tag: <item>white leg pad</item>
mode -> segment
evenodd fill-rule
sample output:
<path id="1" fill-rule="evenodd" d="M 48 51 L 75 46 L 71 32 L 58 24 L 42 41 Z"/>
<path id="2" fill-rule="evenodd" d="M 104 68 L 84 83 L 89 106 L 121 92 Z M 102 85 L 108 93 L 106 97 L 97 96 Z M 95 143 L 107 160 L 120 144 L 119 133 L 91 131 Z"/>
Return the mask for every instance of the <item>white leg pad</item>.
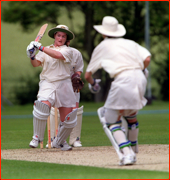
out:
<path id="1" fill-rule="evenodd" d="M 100 121 L 103 126 L 103 128 L 112 145 L 115 149 L 119 157 L 120 161 L 123 159 L 123 155 L 120 150 L 118 145 L 113 136 L 111 132 L 108 128 L 106 124 L 106 121 L 104 115 L 103 117 L 104 113 L 103 115 L 104 107 L 102 107 L 97 110 L 97 111 Z"/>
<path id="2" fill-rule="evenodd" d="M 33 139 L 35 139 L 41 142 L 42 140 L 43 142 L 44 136 L 44 135 L 46 127 L 47 121 L 41 120 L 38 119 L 34 117 L 33 120 L 33 126 L 34 132 Z"/>
<path id="3" fill-rule="evenodd" d="M 33 116 L 38 119 L 44 120 L 48 120 L 47 119 L 50 114 L 50 109 L 48 105 L 40 101 L 36 100 L 34 103 L 33 109 L 34 108 L 33 112 Z"/>
<path id="4" fill-rule="evenodd" d="M 46 127 L 47 119 L 50 113 L 50 109 L 48 105 L 44 103 L 43 103 L 40 101 L 36 100 L 34 105 L 33 116 L 33 129 L 34 133 L 33 138 L 39 141 L 43 141 L 44 137 L 44 135 Z"/>
<path id="5" fill-rule="evenodd" d="M 123 155 L 120 150 L 118 145 L 113 136 L 111 132 L 106 125 L 106 123 L 103 127 L 104 130 L 112 145 L 115 149 L 118 155 L 120 160 L 124 159 L 123 158 Z"/>
<path id="6" fill-rule="evenodd" d="M 57 136 L 57 138 L 55 138 L 53 142 L 55 147 L 55 144 L 59 145 L 64 143 L 64 142 L 68 137 L 70 134 L 72 130 L 77 124 L 77 109 L 76 109 L 74 110 L 66 116 L 65 120 L 64 122 L 60 122 L 59 128 Z"/>
<path id="7" fill-rule="evenodd" d="M 78 107 L 77 116 L 77 124 L 73 129 L 71 132 L 69 142 L 70 145 L 74 145 L 73 144 L 76 140 L 78 137 L 80 139 L 81 134 L 82 122 L 83 107 L 82 105 L 79 109 Z"/>

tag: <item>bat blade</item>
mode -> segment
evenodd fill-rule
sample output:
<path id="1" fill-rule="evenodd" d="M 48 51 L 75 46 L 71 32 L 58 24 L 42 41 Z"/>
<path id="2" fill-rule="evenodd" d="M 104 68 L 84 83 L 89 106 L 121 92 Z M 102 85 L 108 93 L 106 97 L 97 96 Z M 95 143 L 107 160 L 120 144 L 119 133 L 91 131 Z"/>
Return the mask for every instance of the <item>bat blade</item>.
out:
<path id="1" fill-rule="evenodd" d="M 48 24 L 44 24 L 40 29 L 35 39 L 35 41 L 39 42 L 43 36 L 47 28 Z M 29 50 L 30 54 L 33 54 L 35 50 L 34 48 L 33 48 Z"/>
<path id="2" fill-rule="evenodd" d="M 40 29 L 38 33 L 36 39 L 35 37 L 35 41 L 39 42 L 43 36 L 45 32 L 48 25 L 49 24 L 44 24 Z"/>

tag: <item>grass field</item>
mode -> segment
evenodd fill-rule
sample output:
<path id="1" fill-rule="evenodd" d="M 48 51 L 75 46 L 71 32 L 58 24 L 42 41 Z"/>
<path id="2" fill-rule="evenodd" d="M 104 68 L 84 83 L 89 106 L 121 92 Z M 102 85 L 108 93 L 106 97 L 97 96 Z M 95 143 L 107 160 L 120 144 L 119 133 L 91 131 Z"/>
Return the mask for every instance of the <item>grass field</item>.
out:
<path id="1" fill-rule="evenodd" d="M 169 173 L 165 172 L 152 171 L 130 170 L 110 169 L 93 167 L 81 166 L 67 165 L 47 163 L 32 162 L 18 161 L 6 160 L 2 160 L 2 164 L 1 171 L 2 173 L 1 178 L 4 179 L 168 179 L 168 174 Z"/>
<path id="2" fill-rule="evenodd" d="M 1 178 L 4 179 L 61 179 L 121 179 L 168 179 L 170 173 L 166 172 L 154 171 L 130 170 L 116 170 L 104 168 L 91 167 L 68 165 L 52 164 L 46 163 L 32 162 L 9 160 L 1 160 Z M 33 131 L 31 113 L 32 115 L 32 103 L 31 105 L 19 106 L 4 106 L 4 110 L 1 111 L 2 120 L 1 121 L 1 149 L 24 149 L 29 148 L 28 145 L 32 137 L 32 129 Z M 140 127 L 139 140 L 139 144 L 169 144 L 169 103 L 160 101 L 153 101 L 153 104 L 145 107 L 144 109 L 139 112 L 138 118 Z M 84 105 L 84 112 L 82 129 L 81 140 L 84 147 L 99 146 L 110 146 L 110 143 L 103 130 L 96 113 L 97 108 L 102 106 L 104 103 L 81 103 L 81 105 Z M 48 141 L 47 140 L 47 136 L 45 136 L 44 142 Z"/>

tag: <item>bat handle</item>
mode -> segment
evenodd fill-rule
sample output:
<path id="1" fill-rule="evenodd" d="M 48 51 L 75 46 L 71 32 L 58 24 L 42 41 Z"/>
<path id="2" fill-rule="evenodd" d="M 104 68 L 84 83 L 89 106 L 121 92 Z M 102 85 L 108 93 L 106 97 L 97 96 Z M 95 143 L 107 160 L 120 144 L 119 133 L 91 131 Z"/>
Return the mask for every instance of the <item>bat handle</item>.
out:
<path id="1" fill-rule="evenodd" d="M 40 41 L 42 37 L 40 35 L 36 37 L 35 41 L 39 42 Z"/>

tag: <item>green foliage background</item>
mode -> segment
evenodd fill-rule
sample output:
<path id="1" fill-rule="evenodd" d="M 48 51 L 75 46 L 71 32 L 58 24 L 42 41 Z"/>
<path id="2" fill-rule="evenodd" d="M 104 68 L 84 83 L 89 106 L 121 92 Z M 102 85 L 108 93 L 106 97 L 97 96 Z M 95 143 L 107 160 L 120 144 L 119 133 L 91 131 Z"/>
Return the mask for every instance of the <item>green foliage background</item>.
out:
<path id="1" fill-rule="evenodd" d="M 35 2 L 8 2 L 2 1 L 1 4 L 2 15 L 1 28 L 1 70 L 2 90 L 2 94 L 13 103 L 19 103 L 19 98 L 16 92 L 28 93 L 27 98 L 28 100 L 34 85 L 29 83 L 29 80 L 38 81 L 38 74 L 41 70 L 41 68 L 33 68 L 26 55 L 26 47 L 36 36 L 39 29 L 43 23 L 49 23 L 47 31 L 58 24 L 67 24 L 76 35 L 75 41 L 71 42 L 71 46 L 78 48 L 83 54 L 85 66 L 83 71 L 85 71 L 90 58 L 91 52 L 96 45 L 101 41 L 101 36 L 94 31 L 93 26 L 95 24 L 101 24 L 103 16 L 110 15 L 115 16 L 127 29 L 126 38 L 130 38 L 145 46 L 144 39 L 144 22 L 146 9 L 145 8 L 145 2 L 133 1 L 135 2 L 112 1 L 90 2 L 81 1 L 69 2 L 60 1 L 50 2 L 43 2 L 39 1 Z M 169 67 L 169 43 L 168 39 L 169 23 L 169 1 L 150 1 L 150 47 L 152 58 L 150 68 L 152 91 L 153 96 L 159 99 L 169 100 Z M 90 93 L 86 81 L 82 93 L 82 97 L 84 101 L 90 101 L 94 100 L 94 96 Z M 105 95 L 108 85 L 106 79 L 108 78 L 106 74 L 102 73 L 102 81 L 103 89 L 102 93 Z M 53 43 L 46 33 L 41 42 L 44 46 Z M 81 77 L 84 79 L 84 72 Z M 102 96 L 100 94 L 95 96 Z M 25 103 L 30 103 L 29 101 Z"/>

